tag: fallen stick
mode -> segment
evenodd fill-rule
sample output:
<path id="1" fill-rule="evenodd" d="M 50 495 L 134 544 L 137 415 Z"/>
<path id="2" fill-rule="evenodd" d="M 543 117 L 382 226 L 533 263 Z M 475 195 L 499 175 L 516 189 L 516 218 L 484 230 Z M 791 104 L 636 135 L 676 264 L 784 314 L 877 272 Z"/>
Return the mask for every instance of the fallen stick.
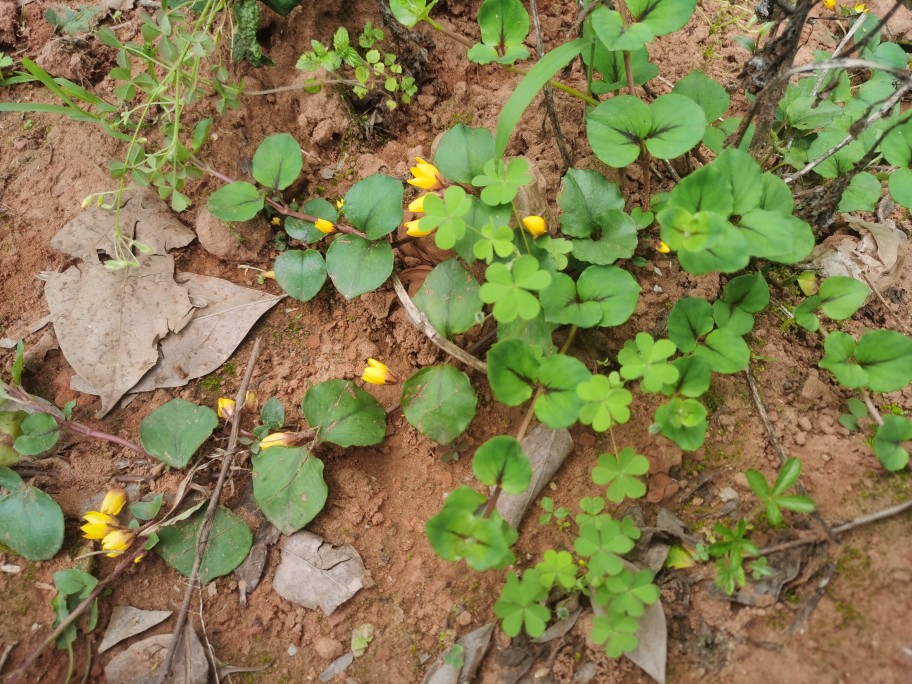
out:
<path id="1" fill-rule="evenodd" d="M 235 399 L 235 411 L 232 417 L 232 427 L 226 451 L 223 456 L 222 467 L 197 537 L 196 554 L 182 604 L 168 650 L 164 660 L 163 671 L 166 678 L 170 676 L 176 650 L 187 620 L 193 593 L 198 583 L 198 575 L 204 553 L 208 544 L 211 527 L 223 487 L 232 463 L 239 435 L 240 420 L 245 402 L 246 392 L 253 374 L 260 347 L 261 340 L 259 337 L 255 342 L 241 383 Z"/>

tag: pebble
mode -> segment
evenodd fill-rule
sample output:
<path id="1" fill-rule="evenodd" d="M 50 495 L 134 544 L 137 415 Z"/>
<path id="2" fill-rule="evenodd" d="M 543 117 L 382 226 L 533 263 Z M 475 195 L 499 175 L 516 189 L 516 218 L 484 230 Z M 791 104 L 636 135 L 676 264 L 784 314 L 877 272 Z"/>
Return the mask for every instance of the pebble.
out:
<path id="1" fill-rule="evenodd" d="M 812 424 L 810 420 L 807 416 L 801 416 L 798 420 L 798 424 L 802 430 L 806 431 L 810 431 L 812 428 Z"/>
<path id="2" fill-rule="evenodd" d="M 316 639 L 313 644 L 314 649 L 320 657 L 329 660 L 339 657 L 344 651 L 343 645 L 339 641 L 327 636 L 323 636 Z"/>
<path id="3" fill-rule="evenodd" d="M 907 584 L 912 582 L 912 572 L 905 570 L 898 570 L 892 573 L 892 579 L 900 583 Z"/>
<path id="4" fill-rule="evenodd" d="M 805 445 L 807 440 L 807 433 L 803 431 L 800 431 L 795 434 L 794 439 L 795 444 L 799 446 Z"/>
<path id="5" fill-rule="evenodd" d="M 294 656 L 298 653 L 298 648 L 294 645 L 293 644 L 289 646 L 287 651 L 289 656 Z"/>
<path id="6" fill-rule="evenodd" d="M 472 621 L 472 616 L 470 612 L 466 611 L 462 611 L 457 617 L 456 620 L 459 625 L 464 627 L 469 625 Z"/>

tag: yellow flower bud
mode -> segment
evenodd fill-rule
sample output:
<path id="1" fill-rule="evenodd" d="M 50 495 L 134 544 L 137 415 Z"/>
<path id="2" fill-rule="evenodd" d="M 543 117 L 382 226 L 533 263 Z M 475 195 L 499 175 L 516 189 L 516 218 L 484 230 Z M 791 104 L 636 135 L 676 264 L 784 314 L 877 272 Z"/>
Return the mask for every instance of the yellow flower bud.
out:
<path id="1" fill-rule="evenodd" d="M 400 382 L 395 374 L 383 363 L 373 358 L 368 358 L 368 365 L 364 370 L 362 374 L 362 379 L 366 382 L 379 385 L 394 384 Z"/>
<path id="2" fill-rule="evenodd" d="M 116 516 L 123 508 L 127 499 L 125 490 L 121 488 L 116 488 L 107 492 L 100 509 L 100 513 Z"/>
<path id="3" fill-rule="evenodd" d="M 417 238 L 424 237 L 433 233 L 436 229 L 436 227 L 425 231 L 420 228 L 420 219 L 416 219 L 405 223 L 406 231 L 408 236 Z"/>
<path id="4" fill-rule="evenodd" d="M 271 221 L 272 225 L 276 226 L 280 226 L 281 224 L 281 218 L 277 216 L 273 217 Z"/>
<path id="5" fill-rule="evenodd" d="M 671 248 L 663 241 L 660 240 L 657 249 L 660 253 L 666 254 L 671 252 Z"/>
<path id="6" fill-rule="evenodd" d="M 425 198 L 429 195 L 425 194 L 420 196 L 414 200 L 409 204 L 407 208 L 409 212 L 416 213 L 424 213 L 424 209 L 423 207 Z"/>
<path id="7" fill-rule="evenodd" d="M 417 164 L 409 170 L 414 178 L 408 180 L 407 182 L 412 185 L 419 188 L 431 191 L 437 190 L 443 187 L 443 180 L 437 168 L 421 158 L 416 157 Z"/>
<path id="8" fill-rule="evenodd" d="M 342 210 L 344 206 L 345 200 L 344 202 L 344 198 L 339 198 L 336 202 L 336 208 L 340 210 Z"/>
<path id="9" fill-rule="evenodd" d="M 866 3 L 862 2 L 856 2 L 853 8 L 855 12 L 859 14 L 868 12 L 868 8 L 866 7 Z"/>
<path id="10" fill-rule="evenodd" d="M 823 4 L 827 9 L 834 10 L 836 5 L 836 0 L 823 0 Z"/>
<path id="11" fill-rule="evenodd" d="M 106 535 L 102 541 L 102 549 L 111 552 L 106 555 L 113 558 L 120 555 L 129 548 L 135 538 L 135 533 L 131 531 L 121 529 L 113 531 Z"/>
<path id="12" fill-rule="evenodd" d="M 218 417 L 226 421 L 230 420 L 234 414 L 236 406 L 234 399 L 224 398 L 219 398 L 217 404 L 217 413 Z"/>
<path id="13" fill-rule="evenodd" d="M 259 445 L 261 452 L 272 447 L 279 446 L 283 447 L 292 446 L 294 437 L 292 434 L 279 432 L 277 433 L 273 433 L 265 437 L 261 440 Z"/>
<path id="14" fill-rule="evenodd" d="M 541 216 L 531 215 L 522 219 L 522 227 L 535 238 L 539 237 L 547 233 L 547 225 L 545 221 Z"/>
<path id="15" fill-rule="evenodd" d="M 249 411 L 255 411 L 257 408 L 258 397 L 256 392 L 252 390 L 247 390 L 245 394 L 245 401 L 244 408 Z"/>
<path id="16" fill-rule="evenodd" d="M 336 226 L 331 222 L 325 219 L 319 218 L 314 224 L 316 228 L 320 231 L 325 234 L 330 234 L 336 231 Z"/>

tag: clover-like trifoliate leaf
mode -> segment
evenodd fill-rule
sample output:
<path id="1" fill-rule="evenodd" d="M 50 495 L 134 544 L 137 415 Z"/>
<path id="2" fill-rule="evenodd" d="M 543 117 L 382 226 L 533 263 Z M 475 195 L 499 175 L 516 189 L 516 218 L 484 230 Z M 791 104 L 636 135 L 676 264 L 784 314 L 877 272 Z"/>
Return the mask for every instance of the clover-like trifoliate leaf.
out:
<path id="1" fill-rule="evenodd" d="M 660 391 L 664 385 L 675 382 L 678 377 L 678 370 L 666 361 L 676 350 L 674 343 L 669 340 L 661 340 L 655 341 L 649 333 L 639 332 L 634 340 L 628 340 L 618 355 L 618 360 L 621 364 L 621 376 L 626 379 L 632 379 L 641 378 L 641 387 L 645 392 L 656 393 Z"/>
<path id="2" fill-rule="evenodd" d="M 692 451 L 702 446 L 707 428 L 706 416 L 707 412 L 705 407 L 698 400 L 689 398 L 685 399 L 675 397 L 658 408 L 655 413 L 655 421 L 662 435 L 674 441 L 682 450 Z"/>
<path id="3" fill-rule="evenodd" d="M 549 549 L 544 552 L 543 560 L 535 566 L 535 570 L 539 572 L 539 577 L 543 587 L 549 590 L 556 585 L 569 589 L 575 587 L 578 571 L 578 566 L 569 551 L 557 551 Z"/>
<path id="4" fill-rule="evenodd" d="M 611 454 L 600 454 L 598 464 L 592 471 L 592 480 L 599 485 L 608 485 L 606 496 L 607 500 L 618 503 L 626 498 L 635 499 L 642 497 L 646 492 L 646 486 L 638 477 L 649 473 L 649 462 L 644 456 L 637 454 L 633 448 L 625 447 L 616 456 Z"/>
<path id="5" fill-rule="evenodd" d="M 471 199 L 461 187 L 453 185 L 447 188 L 442 199 L 434 194 L 426 194 L 423 206 L 426 215 L 420 219 L 419 228 L 423 231 L 429 231 L 436 228 L 435 241 L 438 247 L 445 250 L 450 249 L 464 236 L 466 228 L 464 218 L 471 209 Z"/>
<path id="6" fill-rule="evenodd" d="M 540 603 L 548 594 L 542 585 L 538 572 L 532 568 L 524 572 L 521 580 L 513 570 L 507 574 L 507 579 L 500 596 L 494 606 L 494 612 L 502 621 L 502 627 L 507 635 L 515 638 L 524 627 L 527 634 L 533 638 L 541 635 L 544 631 L 551 614 L 547 607 Z"/>
<path id="7" fill-rule="evenodd" d="M 629 406 L 632 400 L 632 394 L 624 388 L 624 384 L 617 372 L 613 371 L 608 376 L 602 375 L 595 375 L 589 380 L 577 386 L 577 395 L 586 403 L 581 408 L 579 414 L 580 422 L 586 425 L 591 425 L 594 430 L 602 433 L 614 425 L 626 423 L 630 417 Z"/>
<path id="8" fill-rule="evenodd" d="M 483 174 L 472 179 L 472 185 L 483 188 L 481 195 L 482 201 L 489 205 L 497 205 L 511 203 L 516 196 L 519 187 L 526 185 L 532 181 L 528 161 L 520 156 L 512 159 L 505 165 L 503 159 L 491 159 L 485 165 Z"/>
<path id="9" fill-rule="evenodd" d="M 539 268 L 539 261 L 530 255 L 522 255 L 509 265 L 494 263 L 489 266 L 486 271 L 487 282 L 481 286 L 479 293 L 483 302 L 494 304 L 494 318 L 500 322 L 510 322 L 518 317 L 528 320 L 536 317 L 541 309 L 540 300 L 531 292 L 543 289 L 550 284 L 552 277 L 550 273 Z"/>

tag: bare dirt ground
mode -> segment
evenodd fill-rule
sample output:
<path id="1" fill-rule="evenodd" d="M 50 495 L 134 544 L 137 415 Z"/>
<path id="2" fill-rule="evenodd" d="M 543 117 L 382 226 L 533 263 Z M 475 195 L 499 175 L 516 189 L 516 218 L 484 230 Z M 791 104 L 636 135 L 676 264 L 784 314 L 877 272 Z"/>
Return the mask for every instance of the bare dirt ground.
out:
<path id="1" fill-rule="evenodd" d="M 444 462 L 433 445 L 393 411 L 382 447 L 331 451 L 325 462 L 330 502 L 309 528 L 335 544 L 351 543 L 364 558 L 369 584 L 331 617 L 287 603 L 270 586 L 279 551 L 273 547 L 263 581 L 242 609 L 233 576 L 216 579 L 194 601 L 191 622 L 226 664 L 270 667 L 258 674 L 233 675 L 229 681 L 312 682 L 347 645 L 353 628 L 371 622 L 377 631 L 369 649 L 339 679 L 354 682 L 417 682 L 440 651 L 463 634 L 491 621 L 503 572 L 475 573 L 435 557 L 424 535 L 424 522 L 438 511 L 447 492 L 472 479 L 470 458 Z M 907 682 L 912 671 L 912 538 L 908 514 L 846 534 L 841 543 L 804 548 L 799 573 L 772 605 L 751 608 L 711 596 L 711 567 L 663 572 L 658 578 L 669 625 L 669 682 Z M 415 105 L 365 141 L 345 102 L 331 89 L 314 96 L 295 91 L 244 99 L 242 108 L 217 119 L 206 159 L 229 175 L 240 176 L 260 140 L 272 133 L 290 131 L 305 149 L 305 195 L 341 196 L 357 179 L 379 171 L 404 178 L 414 155 L 429 156 L 435 136 L 457 122 L 491 127 L 520 76 L 469 64 L 445 37 L 420 30 L 430 38 L 428 73 Z M 236 391 L 255 336 L 265 343 L 253 382 L 261 397 L 279 396 L 294 423 L 301 421 L 299 402 L 309 385 L 331 378 L 357 379 L 368 356 L 385 359 L 404 376 L 444 356 L 411 327 L 388 286 L 349 303 L 329 287 L 307 304 L 286 299 L 265 316 L 223 370 L 177 391 L 156 391 L 96 422 L 97 398 L 70 390 L 71 368 L 55 348 L 25 377 L 30 390 L 60 405 L 76 398 L 76 418 L 133 440 L 146 413 L 176 396 L 211 405 Z M 48 332 L 28 329 L 47 312 L 39 273 L 65 269 L 68 259 L 50 249 L 50 238 L 80 210 L 83 197 L 113 187 L 106 166 L 124 150 L 95 127 L 46 115 L 0 114 L 0 337 L 23 338 L 30 347 Z M 803 481 L 827 521 L 842 521 L 910 498 L 910 473 L 885 474 L 861 435 L 838 426 L 846 396 L 815 363 L 821 354 L 817 337 L 786 329 L 775 314 L 766 312 L 750 337 L 760 389 L 786 452 L 804 460 Z M 753 505 L 743 471 L 755 467 L 771 478 L 779 464 L 752 402 L 743 374 L 713 380 L 710 430 L 704 447 L 689 455 L 647 432 L 652 411 L 645 406 L 617 436 L 648 456 L 653 466 L 643 516 L 650 525 L 664 506 L 697 530 L 750 512 Z M 33 481 L 59 501 L 69 522 L 64 550 L 52 561 L 31 564 L 0 548 L 0 563 L 20 565 L 21 573 L 0 573 L 0 650 L 14 644 L 5 669 L 15 668 L 50 631 L 53 572 L 71 566 L 81 546 L 77 523 L 90 498 L 123 480 L 150 475 L 155 466 L 110 445 L 69 439 L 54 456 L 32 465 Z M 739 71 L 746 54 L 731 40 L 748 14 L 730 2 L 705 0 L 686 29 L 650 49 L 662 76 L 651 84 L 659 95 L 695 67 L 726 83 Z M 264 10 L 264 33 L 274 68 L 235 70 L 254 88 L 270 88 L 302 80 L 293 64 L 312 38 L 328 39 L 340 23 L 357 32 L 365 19 L 381 20 L 372 0 L 349 3 L 305 3 L 285 19 Z M 635 331 L 657 329 L 671 302 L 684 293 L 715 297 L 723 284 L 718 276 L 698 278 L 682 273 L 674 260 L 650 251 L 648 267 L 634 270 L 644 292 L 633 321 L 606 336 L 581 335 L 576 347 L 597 361 Z M 541 647 L 513 640 L 533 657 L 524 682 L 646 682 L 650 679 L 628 661 L 612 661 L 586 642 L 585 618 L 565 636 Z M 45 68 L 110 93 L 110 55 L 96 43 L 55 52 L 43 11 L 54 3 L 38 0 L 20 8 L 12 55 L 46 55 Z M 154 555 L 145 559 L 102 599 L 98 631 L 77 640 L 77 674 L 96 650 L 113 606 L 178 610 L 186 581 Z M 540 101 L 531 107 L 510 152 L 524 154 L 538 166 L 553 198 L 564 170 Z M 597 494 L 588 474 L 603 445 L 585 429 L 576 428 L 574 451 L 549 488 L 557 505 L 573 506 L 580 496 Z M 256 287 L 255 275 L 193 244 L 176 255 L 181 269 Z M 521 527 L 517 553 L 520 568 L 536 563 L 543 550 L 572 543 L 552 527 L 540 528 L 533 513 Z M 482 409 L 466 435 L 471 449 L 520 415 L 497 408 L 482 377 L 475 377 Z M 516 652 L 499 630 L 482 669 L 481 682 L 517 681 Z M 578 16 L 575 2 L 540 1 L 546 48 L 563 40 Z M 582 105 L 557 97 L 558 112 L 579 165 L 594 163 L 581 127 Z M 257 528 L 244 468 L 235 473 L 222 499 Z M 440 19 L 469 36 L 478 2 L 449 1 L 439 5 Z M 67 655 L 52 648 L 33 669 L 35 681 L 63 682 Z M 880 304 L 873 300 L 847 325 L 849 330 L 892 325 Z M 808 61 L 812 47 L 833 47 L 833 24 L 816 23 L 798 61 Z M 792 626 L 832 562 L 837 570 L 804 625 Z M 794 517 L 784 532 L 760 530 L 758 545 L 788 540 L 812 525 Z M 170 472 L 130 485 L 140 491 L 173 491 L 182 474 Z M 188 226 L 218 182 L 206 179 L 189 189 L 195 205 L 181 218 Z M 51 101 L 41 88 L 0 89 L 0 99 Z M 902 298 L 892 311 L 909 322 L 909 269 L 895 285 Z M 103 666 L 121 647 L 93 659 L 87 681 L 104 681 Z M 270 241 L 249 262 L 265 268 L 276 254 Z M 369 388 L 385 406 L 398 400 L 397 388 Z M 884 397 L 907 412 L 912 408 L 912 391 Z M 624 182 L 628 196 L 637 196 L 639 169 L 631 168 Z M 138 29 L 133 11 L 124 13 L 122 38 Z M 107 573 L 114 561 L 101 559 L 98 572 Z M 12 356 L 4 350 L 0 362 L 8 369 Z M 274 282 L 261 287 L 278 294 Z"/>

